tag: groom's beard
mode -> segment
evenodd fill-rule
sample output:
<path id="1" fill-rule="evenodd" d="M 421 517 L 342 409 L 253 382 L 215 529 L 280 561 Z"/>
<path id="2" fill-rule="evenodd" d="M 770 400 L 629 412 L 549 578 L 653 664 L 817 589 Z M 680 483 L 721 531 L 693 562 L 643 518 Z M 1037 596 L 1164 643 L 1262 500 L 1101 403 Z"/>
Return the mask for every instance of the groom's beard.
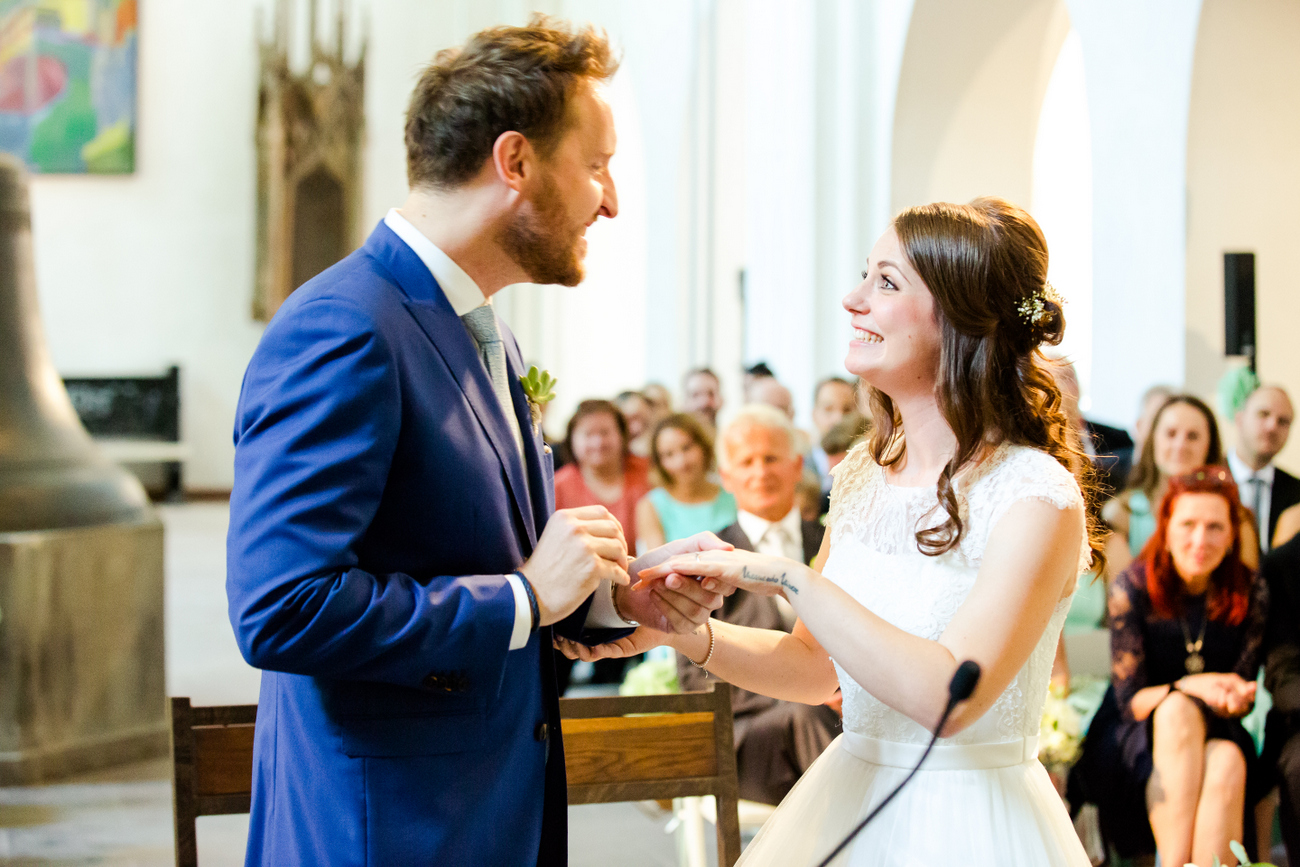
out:
<path id="1" fill-rule="evenodd" d="M 501 242 L 507 253 L 529 276 L 533 283 L 576 286 L 585 278 L 585 268 L 577 247 L 585 225 L 567 226 L 569 217 L 564 208 L 557 185 L 548 175 L 544 180 L 540 194 L 515 216 L 503 231 Z"/>

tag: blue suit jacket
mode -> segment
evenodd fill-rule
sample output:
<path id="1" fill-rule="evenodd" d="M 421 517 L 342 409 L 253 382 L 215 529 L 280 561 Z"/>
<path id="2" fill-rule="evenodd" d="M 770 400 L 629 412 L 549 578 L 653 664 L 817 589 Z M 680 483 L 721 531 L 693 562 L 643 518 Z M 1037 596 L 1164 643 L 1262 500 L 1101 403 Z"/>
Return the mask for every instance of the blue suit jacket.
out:
<path id="1" fill-rule="evenodd" d="M 228 610 L 241 651 L 251 664 L 264 670 L 256 730 L 252 812 L 247 859 L 249 865 L 562 865 L 566 856 L 566 795 L 549 627 L 541 630 L 521 650 L 507 651 L 515 616 L 514 594 L 504 576 L 524 563 L 554 507 L 552 457 L 533 431 L 519 377 L 523 364 L 513 335 L 504 332 L 515 412 L 525 439 L 522 460 L 472 339 L 423 262 L 382 222 L 360 250 L 295 291 L 271 321 L 246 372 L 235 423 L 236 463 L 228 546 Z M 589 602 L 556 629 L 593 643 L 626 633 L 580 632 Z"/>

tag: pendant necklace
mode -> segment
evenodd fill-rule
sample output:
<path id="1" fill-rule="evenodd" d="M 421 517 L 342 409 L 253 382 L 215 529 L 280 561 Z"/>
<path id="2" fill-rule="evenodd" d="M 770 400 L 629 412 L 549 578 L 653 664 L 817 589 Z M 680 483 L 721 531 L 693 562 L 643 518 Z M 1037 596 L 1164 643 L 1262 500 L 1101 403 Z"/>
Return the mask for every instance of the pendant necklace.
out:
<path id="1" fill-rule="evenodd" d="M 1197 639 L 1193 642 L 1185 619 L 1180 616 L 1179 621 L 1183 634 L 1187 656 L 1185 660 L 1185 669 L 1188 674 L 1198 674 L 1204 672 L 1205 662 L 1200 652 L 1202 648 L 1208 620 L 1208 616 L 1204 617 Z"/>

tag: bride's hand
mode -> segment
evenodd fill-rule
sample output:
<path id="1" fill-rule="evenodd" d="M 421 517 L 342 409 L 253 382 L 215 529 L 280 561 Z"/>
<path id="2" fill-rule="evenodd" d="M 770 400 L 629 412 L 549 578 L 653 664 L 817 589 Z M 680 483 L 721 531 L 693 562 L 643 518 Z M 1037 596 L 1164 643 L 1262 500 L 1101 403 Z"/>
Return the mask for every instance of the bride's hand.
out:
<path id="1" fill-rule="evenodd" d="M 770 596 L 781 594 L 788 598 L 797 596 L 801 589 L 808 570 L 801 564 L 789 559 L 737 550 L 728 552 L 706 551 L 674 556 L 655 566 L 638 572 L 639 584 L 662 580 L 672 586 L 671 582 L 685 578 L 715 579 L 725 584 L 760 595 Z"/>
<path id="2" fill-rule="evenodd" d="M 570 659 L 592 662 L 607 658 L 621 658 L 638 655 L 658 646 L 665 644 L 668 639 L 668 634 L 645 626 L 640 626 L 627 636 L 612 642 L 591 646 L 586 645 L 556 635 L 553 640 L 554 647 Z"/>

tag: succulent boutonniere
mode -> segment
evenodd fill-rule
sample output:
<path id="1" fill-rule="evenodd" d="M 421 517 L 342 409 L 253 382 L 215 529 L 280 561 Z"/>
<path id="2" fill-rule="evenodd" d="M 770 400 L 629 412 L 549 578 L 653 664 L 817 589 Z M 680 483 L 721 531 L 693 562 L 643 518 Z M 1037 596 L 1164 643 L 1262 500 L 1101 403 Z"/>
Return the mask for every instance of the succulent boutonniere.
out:
<path id="1" fill-rule="evenodd" d="M 545 405 L 555 398 L 554 389 L 558 381 L 546 371 L 541 370 L 536 366 L 531 366 L 527 374 L 520 377 L 520 381 L 529 403 L 530 414 L 535 434 L 539 427 L 542 419 L 542 411 Z"/>

